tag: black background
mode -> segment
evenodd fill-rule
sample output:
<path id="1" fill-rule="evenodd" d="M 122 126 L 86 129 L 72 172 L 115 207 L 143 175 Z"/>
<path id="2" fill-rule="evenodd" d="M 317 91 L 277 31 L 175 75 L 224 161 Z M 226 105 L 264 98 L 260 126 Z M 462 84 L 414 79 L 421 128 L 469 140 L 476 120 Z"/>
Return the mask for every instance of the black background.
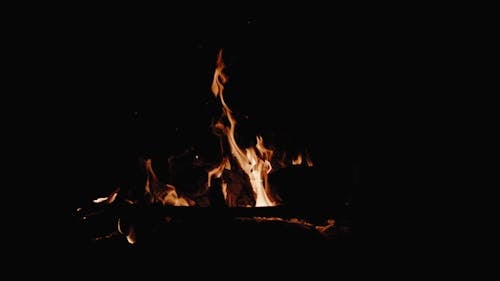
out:
<path id="1" fill-rule="evenodd" d="M 389 137 L 408 126 L 404 122 L 386 123 L 402 116 L 392 109 L 404 111 L 425 99 L 421 96 L 425 80 L 440 70 L 430 70 L 427 55 L 435 50 L 434 39 L 446 31 L 438 29 L 426 34 L 426 19 L 404 7 L 398 10 L 364 7 L 317 7 L 269 10 L 265 7 L 234 12 L 197 8 L 180 11 L 171 7 L 157 11 L 125 13 L 120 10 L 68 9 L 63 12 L 37 13 L 13 20 L 9 25 L 16 27 L 12 73 L 22 73 L 13 93 L 22 105 L 18 111 L 25 126 L 16 125 L 16 130 L 27 135 L 21 143 L 20 169 L 19 186 L 29 194 L 18 209 L 25 213 L 23 206 L 28 206 L 28 219 L 16 220 L 19 227 L 14 235 L 26 238 L 20 242 L 44 248 L 39 252 L 43 259 L 53 246 L 74 236 L 74 213 L 77 208 L 120 187 L 125 189 L 145 184 L 137 158 L 147 156 L 162 159 L 192 146 L 205 153 L 214 153 L 214 140 L 209 127 L 213 114 L 213 96 L 210 90 L 217 53 L 223 47 L 229 80 L 225 94 L 229 106 L 243 121 L 238 128 L 250 138 L 256 133 L 280 137 L 269 138 L 285 148 L 307 146 L 318 171 L 314 178 L 299 179 L 298 184 L 306 187 L 304 207 L 315 207 L 315 198 L 324 203 L 339 194 L 359 210 L 357 198 L 365 175 L 373 174 L 384 159 L 384 147 L 398 145 L 399 137 Z M 68 251 L 63 251 L 60 258 L 65 259 Z"/>
<path id="2" fill-rule="evenodd" d="M 27 7 L 7 22 L 7 31 L 15 35 L 7 44 L 15 50 L 6 53 L 14 62 L 8 74 L 20 74 L 6 97 L 14 97 L 18 106 L 15 115 L 7 114 L 6 119 L 14 129 L 17 145 L 7 147 L 18 161 L 14 167 L 19 173 L 14 191 L 22 190 L 21 203 L 14 208 L 14 214 L 28 213 L 9 232 L 24 238 L 18 246 L 28 243 L 49 247 L 40 253 L 44 258 L 54 245 L 67 238 L 68 222 L 77 207 L 120 186 L 125 187 L 136 184 L 141 175 L 136 159 L 145 155 L 164 157 L 193 145 L 204 151 L 210 151 L 212 139 L 207 125 L 212 117 L 210 85 L 218 49 L 223 48 L 229 80 L 225 97 L 234 112 L 248 117 L 248 122 L 240 127 L 250 135 L 257 131 L 279 133 L 285 146 L 306 145 L 310 147 L 313 160 L 321 173 L 308 187 L 330 186 L 358 195 L 363 177 L 373 175 L 385 157 L 386 148 L 401 148 L 401 131 L 412 125 L 413 120 L 399 120 L 410 112 L 412 118 L 425 119 L 427 105 L 435 106 L 436 94 L 446 88 L 437 89 L 430 83 L 442 79 L 446 65 L 460 64 L 453 56 L 453 46 L 441 44 L 454 29 L 454 23 L 441 16 L 448 13 L 429 7 L 360 6 L 346 7 L 282 7 L 272 10 L 266 6 L 229 11 L 210 3 L 213 9 L 197 6 L 181 10 L 171 7 L 156 10 L 124 12 L 121 6 L 111 10 L 100 7 Z M 398 181 L 396 171 L 409 169 L 394 161 L 384 172 L 389 173 L 388 185 L 410 184 L 413 179 Z M 423 146 L 416 131 L 416 145 L 400 149 L 402 159 Z M 422 140 L 432 143 L 433 137 Z M 369 186 L 378 192 L 383 189 Z M 428 131 L 423 125 L 417 129 Z"/>

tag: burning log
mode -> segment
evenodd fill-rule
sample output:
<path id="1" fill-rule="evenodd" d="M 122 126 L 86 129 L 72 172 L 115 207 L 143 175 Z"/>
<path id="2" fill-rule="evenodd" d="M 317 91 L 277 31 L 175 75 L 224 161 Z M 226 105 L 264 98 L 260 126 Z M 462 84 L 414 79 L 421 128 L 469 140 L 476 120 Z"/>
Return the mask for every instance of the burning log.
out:
<path id="1" fill-rule="evenodd" d="M 257 231 L 266 231 L 266 229 L 276 229 L 264 235 L 273 236 L 282 235 L 282 239 L 289 236 L 288 230 L 303 232 L 303 235 L 314 236 L 318 239 L 334 239 L 339 235 L 339 231 L 346 232 L 347 228 L 337 227 L 336 220 L 331 218 L 316 224 L 309 220 L 295 216 L 292 211 L 278 207 L 258 208 L 211 208 L 181 207 L 159 208 L 151 206 L 146 208 L 135 206 L 121 212 L 117 209 L 113 210 L 109 209 L 99 217 L 93 217 L 94 223 L 82 226 L 82 231 L 86 231 L 86 237 L 91 241 L 99 242 L 109 239 L 115 239 L 120 236 L 131 244 L 145 245 L 152 243 L 149 239 L 160 240 L 159 233 L 164 233 L 166 239 L 179 234 L 178 240 L 185 242 L 197 242 L 195 238 L 191 241 L 187 238 L 197 235 L 226 237 L 230 233 L 236 231 L 240 237 L 250 238 Z M 190 227 L 194 233 L 187 233 Z M 218 242 L 223 243 L 218 238 Z"/>
<path id="2" fill-rule="evenodd" d="M 300 209 L 283 206 L 251 208 L 245 207 L 211 207 L 179 206 L 164 206 L 160 204 L 129 203 L 133 201 L 126 198 L 119 198 L 111 204 L 96 204 L 90 208 L 85 209 L 81 208 L 77 211 L 77 217 L 80 222 L 82 231 L 86 232 L 88 238 L 94 241 L 109 239 L 115 239 L 120 234 L 131 244 L 152 234 L 150 232 L 165 225 L 174 224 L 168 227 L 176 227 L 185 223 L 204 224 L 222 224 L 230 227 L 236 222 L 243 221 L 247 223 L 253 220 L 257 222 L 265 223 L 278 221 L 283 224 L 291 224 L 303 226 L 309 231 L 313 231 L 328 237 L 334 237 L 337 233 L 335 214 L 331 210 L 323 209 Z"/>

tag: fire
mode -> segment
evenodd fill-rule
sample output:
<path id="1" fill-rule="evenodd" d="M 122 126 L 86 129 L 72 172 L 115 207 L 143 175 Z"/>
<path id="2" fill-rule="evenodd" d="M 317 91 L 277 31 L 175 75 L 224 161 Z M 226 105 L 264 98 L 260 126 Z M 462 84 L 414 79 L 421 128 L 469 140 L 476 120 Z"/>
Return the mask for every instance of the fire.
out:
<path id="1" fill-rule="evenodd" d="M 235 130 L 237 122 L 225 100 L 223 95 L 224 85 L 228 81 L 228 77 L 223 73 L 225 66 L 222 57 L 222 49 L 218 52 L 216 68 L 214 73 L 214 77 L 211 89 L 215 97 L 218 98 L 222 107 L 222 115 L 220 120 L 214 126 L 221 134 L 224 139 L 222 143 L 229 147 L 230 155 L 224 155 L 223 163 L 209 172 L 209 180 L 213 175 L 220 177 L 223 169 L 231 170 L 230 162 L 235 162 L 248 178 L 252 189 L 255 201 L 255 207 L 275 206 L 278 203 L 273 199 L 268 182 L 268 174 L 272 169 L 270 161 L 273 151 L 265 147 L 262 137 L 258 136 L 256 138 L 257 143 L 255 147 L 241 148 L 237 143 L 235 136 Z M 227 186 L 223 182 L 222 187 L 224 196 L 229 205 L 232 205 L 227 192 Z M 226 119 L 229 124 L 225 124 Z"/>
<path id="2" fill-rule="evenodd" d="M 133 225 L 128 225 L 128 226 L 126 230 L 123 229 L 122 223 L 120 218 L 119 217 L 117 224 L 117 229 L 120 234 L 125 235 L 128 242 L 128 243 L 133 244 L 137 243 L 136 242 L 136 236 L 135 229 Z"/>
<path id="3" fill-rule="evenodd" d="M 263 137 L 258 134 L 255 138 L 255 145 L 248 147 L 242 147 L 238 144 L 236 130 L 238 121 L 224 98 L 224 88 L 229 79 L 224 71 L 226 66 L 223 59 L 223 49 L 218 52 L 212 83 L 210 88 L 216 100 L 221 112 L 219 119 L 212 124 L 213 133 L 219 137 L 220 149 L 220 158 L 213 163 L 208 164 L 205 170 L 206 174 L 206 181 L 198 190 L 197 194 L 189 194 L 190 198 L 179 194 L 176 188 L 176 182 L 161 183 L 152 167 L 151 160 L 144 160 L 144 166 L 147 177 L 144 189 L 149 203 L 160 203 L 165 206 L 190 206 L 197 205 L 200 197 L 206 195 L 210 188 L 214 188 L 214 179 L 221 179 L 217 185 L 220 189 L 226 205 L 230 207 L 264 207 L 280 205 L 281 200 L 280 196 L 272 191 L 268 178 L 273 169 L 273 163 L 277 169 L 293 165 L 303 165 L 312 166 L 312 162 L 307 152 L 298 155 L 292 159 L 288 158 L 285 162 L 286 153 L 281 154 L 281 159 L 274 159 L 274 150 L 269 148 L 265 143 Z M 172 170 L 174 156 L 170 156 L 169 165 Z M 207 205 L 206 200 L 200 205 Z M 196 158 L 199 164 L 198 154 Z M 102 198 L 103 202 L 108 198 Z"/>
<path id="4" fill-rule="evenodd" d="M 151 159 L 146 159 L 144 162 L 147 175 L 145 190 L 146 195 L 150 198 L 150 203 L 160 202 L 164 205 L 177 206 L 191 206 L 196 203 L 192 200 L 178 195 L 176 189 L 173 185 L 169 184 L 164 184 L 160 181 L 158 177 L 152 168 Z"/>
<path id="5" fill-rule="evenodd" d="M 105 202 L 106 203 L 110 204 L 114 202 L 120 190 L 119 186 L 118 188 L 115 189 L 109 196 L 105 197 L 100 197 L 96 199 L 93 200 L 93 202 L 97 204 Z"/>
<path id="6" fill-rule="evenodd" d="M 220 97 L 222 103 L 225 109 L 229 109 L 224 101 L 222 94 L 224 89 L 224 84 L 228 82 L 228 78 L 223 72 L 225 65 L 222 56 L 222 49 L 221 49 L 218 54 L 216 64 L 216 68 L 215 70 L 212 84 L 211 89 L 215 97 Z"/>
<path id="7" fill-rule="evenodd" d="M 302 154 L 297 154 L 297 156 L 293 159 L 292 160 L 292 165 L 301 165 L 302 163 Z"/>
<path id="8" fill-rule="evenodd" d="M 304 164 L 310 167 L 314 166 L 314 165 L 306 150 L 305 156 L 304 157 L 302 153 L 298 153 L 291 161 L 292 165 L 304 165 Z"/>
<path id="9" fill-rule="evenodd" d="M 229 78 L 224 72 L 225 68 L 222 49 L 218 52 L 211 89 L 221 113 L 217 121 L 212 124 L 213 133 L 219 137 L 220 153 L 216 160 L 205 162 L 203 155 L 193 153 L 194 149 L 189 149 L 179 155 L 171 155 L 168 159 L 169 172 L 171 177 L 165 182 L 160 179 L 153 168 L 151 159 L 142 159 L 141 163 L 146 177 L 145 184 L 141 186 L 141 193 L 120 194 L 120 188 L 116 188 L 110 195 L 93 200 L 89 211 L 80 208 L 76 209 L 82 220 L 88 221 L 87 219 L 111 210 L 115 227 L 112 233 L 95 238 L 95 240 L 110 239 L 116 236 L 124 236 L 129 244 L 136 244 L 137 240 L 144 238 L 144 224 L 138 224 L 138 214 L 141 208 L 131 208 L 131 212 L 118 217 L 115 222 L 115 208 L 121 209 L 125 206 L 159 204 L 163 206 L 215 206 L 219 203 L 231 207 L 270 207 L 279 205 L 283 201 L 279 194 L 274 192 L 269 182 L 269 175 L 277 170 L 293 165 L 313 166 L 308 150 L 295 151 L 289 154 L 279 148 L 275 150 L 273 146 L 265 142 L 263 136 L 256 134 L 254 144 L 245 147 L 239 146 L 236 129 L 238 121 L 224 99 L 224 88 Z M 325 225 L 318 226 L 296 219 L 286 220 L 289 224 L 299 224 L 310 229 L 314 229 L 327 236 L 335 234 L 337 230 L 335 220 L 329 219 Z M 193 162 L 187 164 L 188 168 L 196 168 L 194 173 L 190 173 L 186 176 L 176 176 L 177 159 L 182 159 L 182 169 L 186 168 L 186 159 Z M 286 221 L 280 218 L 255 217 L 251 219 L 260 222 L 279 220 Z M 163 222 L 176 224 L 183 220 L 175 220 L 169 216 L 165 216 Z M 177 211 L 183 208 L 173 208 L 168 211 Z M 135 194 L 140 194 L 140 198 L 135 198 Z M 187 177 L 187 182 L 183 181 Z"/>
<path id="10" fill-rule="evenodd" d="M 194 184 L 191 192 L 187 192 L 181 188 L 179 193 L 176 185 L 180 183 L 171 177 L 168 182 L 162 182 L 153 169 L 151 159 L 145 159 L 141 161 L 147 178 L 144 187 L 145 202 L 152 204 L 158 203 L 164 206 L 191 206 L 198 205 L 202 206 L 213 205 L 208 192 L 218 187 L 226 205 L 230 207 L 266 207 L 279 205 L 282 200 L 278 194 L 274 193 L 269 182 L 269 174 L 273 171 L 292 165 L 313 165 L 307 150 L 297 154 L 293 157 L 287 157 L 287 152 L 277 153 L 267 145 L 261 135 L 256 135 L 254 145 L 243 147 L 238 144 L 236 130 L 238 121 L 224 99 L 224 88 L 229 79 L 225 72 L 225 64 L 223 58 L 223 49 L 218 52 L 211 88 L 213 94 L 217 101 L 221 113 L 217 121 L 212 124 L 213 132 L 219 137 L 220 149 L 220 157 L 213 162 L 203 164 L 197 153 L 194 157 L 199 168 L 203 166 L 202 181 L 189 184 Z M 112 204 L 116 199 L 120 189 L 118 188 L 108 196 L 97 198 L 93 202 L 97 204 Z M 191 150 L 187 151 L 177 156 L 170 156 L 168 160 L 170 176 L 175 174 L 175 160 L 190 155 Z M 125 202 L 135 205 L 138 201 L 125 198 Z M 187 186 L 182 183 L 178 186 Z M 215 183 L 215 179 L 221 180 Z"/>

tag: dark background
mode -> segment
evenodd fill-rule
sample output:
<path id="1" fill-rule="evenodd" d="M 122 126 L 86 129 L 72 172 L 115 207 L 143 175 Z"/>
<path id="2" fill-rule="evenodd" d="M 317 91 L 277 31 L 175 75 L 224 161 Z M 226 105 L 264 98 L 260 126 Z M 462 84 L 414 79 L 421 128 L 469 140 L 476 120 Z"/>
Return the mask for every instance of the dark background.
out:
<path id="1" fill-rule="evenodd" d="M 192 145 L 209 152 L 211 138 L 207 127 L 212 113 L 210 103 L 213 98 L 210 90 L 216 54 L 222 47 L 230 81 L 225 92 L 226 99 L 235 113 L 248 116 L 247 131 L 278 132 L 285 146 L 308 144 L 319 174 L 306 186 L 317 189 L 327 186 L 357 195 L 364 177 L 373 175 L 385 158 L 386 148 L 401 148 L 401 158 L 405 158 L 422 144 L 418 141 L 410 147 L 401 147 L 399 133 L 412 124 L 400 119 L 410 108 L 416 119 L 426 117 L 425 105 L 434 105 L 434 94 L 447 88 L 435 89 L 430 82 L 441 80 L 444 63 L 460 61 L 446 56 L 453 46 L 438 44 L 448 37 L 455 23 L 440 16 L 449 13 L 425 7 L 382 7 L 301 7 L 292 12 L 283 7 L 274 11 L 237 13 L 193 7 L 180 13 L 172 7 L 153 12 L 123 13 L 120 9 L 106 10 L 94 7 L 63 9 L 55 6 L 52 12 L 34 10 L 8 21 L 7 30 L 12 30 L 15 52 L 7 53 L 15 62 L 10 72 L 22 74 L 11 93 L 22 104 L 15 114 L 5 118 L 16 128 L 15 135 L 21 136 L 21 149 L 12 149 L 20 161 L 14 168 L 21 171 L 15 190 L 27 191 L 15 213 L 28 213 L 27 219 L 17 220 L 13 235 L 27 237 L 21 243 L 31 241 L 48 249 L 66 237 L 68 220 L 60 220 L 59 215 L 71 218 L 76 208 L 96 197 L 107 194 L 117 186 L 134 186 L 142 176 L 136 160 L 145 155 L 164 157 Z M 397 182 L 395 171 L 408 169 L 394 161 L 384 172 L 389 174 L 388 184 L 400 186 L 414 180 L 409 178 Z M 436 15 L 445 23 L 436 24 Z M 368 185 L 368 190 L 382 190 Z M 269 11 L 267 6 L 255 10 Z"/>
<path id="2" fill-rule="evenodd" d="M 317 172 L 312 175 L 294 174 L 288 182 L 304 189 L 304 207 L 315 207 L 316 199 L 325 205 L 331 200 L 336 204 L 348 202 L 353 206 L 359 203 L 353 199 L 361 190 L 362 176 L 372 173 L 378 162 L 371 153 L 384 157 L 383 147 L 396 143 L 398 139 L 387 139 L 385 120 L 399 117 L 389 115 L 394 107 L 404 110 L 411 95 L 419 89 L 418 80 L 426 75 L 411 67 L 424 56 L 427 49 L 432 47 L 428 41 L 422 41 L 418 26 L 422 21 L 409 22 L 407 9 L 394 14 L 379 7 L 375 11 L 366 6 L 346 9 L 324 9 L 319 7 L 312 12 L 298 9 L 293 13 L 286 11 L 259 13 L 204 12 L 199 8 L 191 16 L 178 17 L 175 8 L 161 15 L 112 12 L 84 13 L 75 10 L 53 16 L 39 15 L 35 20 L 26 22 L 23 32 L 17 33 L 21 58 L 19 68 L 29 73 L 30 79 L 18 84 L 29 86 L 20 96 L 28 106 L 22 108 L 21 113 L 28 117 L 29 129 L 25 145 L 38 153 L 22 158 L 24 172 L 41 177 L 30 183 L 28 191 L 34 193 L 29 199 L 36 202 L 38 229 L 47 235 L 49 243 L 35 244 L 50 247 L 73 234 L 74 211 L 97 197 L 106 195 L 117 187 L 125 189 L 144 185 L 143 175 L 138 163 L 138 157 L 151 156 L 161 160 L 194 145 L 202 153 L 213 153 L 216 149 L 209 125 L 213 115 L 213 96 L 210 90 L 217 53 L 222 47 L 229 78 L 225 93 L 226 100 L 235 114 L 243 120 L 237 130 L 251 138 L 259 132 L 284 148 L 308 147 Z M 27 241 L 32 239 L 32 231 L 26 231 Z M 55 209 L 56 217 L 43 212 Z M 390 129 L 399 130 L 406 125 L 402 124 Z M 155 167 L 163 167 L 159 160 Z M 415 102 L 422 98 L 415 95 Z M 401 95 L 407 96 L 402 103 Z"/>

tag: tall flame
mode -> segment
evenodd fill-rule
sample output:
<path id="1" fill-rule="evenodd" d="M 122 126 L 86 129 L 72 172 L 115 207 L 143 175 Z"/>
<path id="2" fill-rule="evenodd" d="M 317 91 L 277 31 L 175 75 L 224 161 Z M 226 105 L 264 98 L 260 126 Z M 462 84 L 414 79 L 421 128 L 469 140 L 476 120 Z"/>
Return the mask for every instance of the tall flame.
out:
<path id="1" fill-rule="evenodd" d="M 223 98 L 222 94 L 224 89 L 224 84 L 228 82 L 228 77 L 223 72 L 225 65 L 223 60 L 222 55 L 223 50 L 221 49 L 218 53 L 216 64 L 216 67 L 214 75 L 212 84 L 211 89 L 215 97 L 219 97 L 222 104 L 225 110 L 229 110 L 229 109 Z"/>
<path id="2" fill-rule="evenodd" d="M 235 129 L 237 122 L 228 106 L 224 100 L 223 92 L 224 88 L 224 84 L 228 81 L 228 77 L 223 73 L 225 66 L 222 56 L 222 49 L 218 52 L 216 67 L 212 84 L 211 89 L 215 97 L 219 98 L 222 108 L 222 117 L 225 117 L 229 123 L 227 126 L 220 121 L 214 126 L 221 131 L 227 141 L 232 157 L 248 177 L 252 188 L 255 199 L 255 207 L 274 206 L 278 204 L 272 199 L 268 181 L 268 174 L 272 169 L 270 160 L 273 151 L 265 147 L 262 137 L 257 136 L 257 143 L 255 147 L 243 149 L 238 146 L 235 136 Z M 209 172 L 209 181 L 212 176 L 222 175 L 222 169 L 231 169 L 230 165 L 226 164 L 217 167 Z M 227 201 L 226 187 L 223 183 L 223 193 Z M 225 164 L 229 161 L 223 160 Z"/>

